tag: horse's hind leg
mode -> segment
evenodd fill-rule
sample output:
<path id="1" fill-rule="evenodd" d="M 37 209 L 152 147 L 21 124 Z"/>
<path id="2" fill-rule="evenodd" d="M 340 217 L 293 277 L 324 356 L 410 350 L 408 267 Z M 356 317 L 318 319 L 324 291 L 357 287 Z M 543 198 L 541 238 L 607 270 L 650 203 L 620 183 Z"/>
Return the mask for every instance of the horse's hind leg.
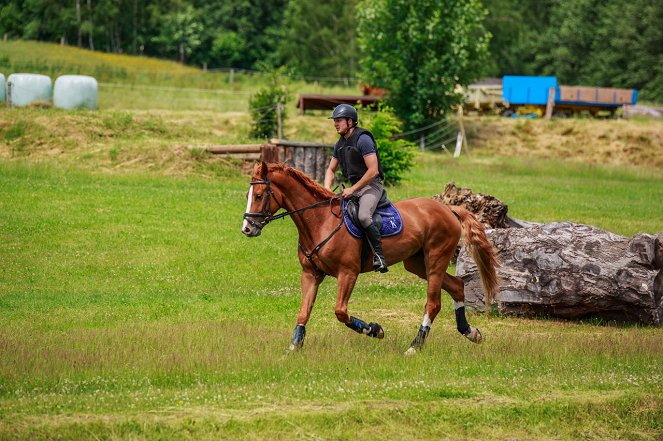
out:
<path id="1" fill-rule="evenodd" d="M 480 343 L 483 339 L 481 332 L 478 328 L 472 328 L 467 321 L 465 313 L 464 283 L 461 278 L 448 274 L 447 274 L 443 281 L 442 288 L 446 290 L 451 295 L 456 318 L 457 330 L 471 341 L 475 343 Z"/>
<path id="2" fill-rule="evenodd" d="M 347 309 L 348 302 L 357 278 L 357 274 L 353 273 L 340 273 L 338 277 L 338 287 L 335 311 L 338 320 L 343 323 L 349 328 L 358 333 L 381 339 L 384 337 L 384 332 L 381 326 L 375 322 L 367 323 L 356 317 L 349 315 Z"/>
<path id="3" fill-rule="evenodd" d="M 447 252 L 437 253 L 437 256 L 430 254 L 426 255 L 422 252 L 420 252 L 404 261 L 405 268 L 409 271 L 423 278 L 426 278 L 428 282 L 427 293 L 427 299 L 424 317 L 418 333 L 405 355 L 412 355 L 422 348 L 429 332 L 433 321 L 441 309 L 441 291 L 445 277 L 445 272 L 451 257 L 452 253 Z"/>
<path id="4" fill-rule="evenodd" d="M 441 288 L 449 292 L 454 301 L 454 307 L 458 331 L 472 341 L 479 344 L 482 339 L 480 331 L 470 326 L 465 318 L 464 297 L 464 285 L 461 279 L 445 272 L 451 257 L 447 260 L 445 256 L 439 259 L 430 259 L 431 265 L 443 269 L 436 271 L 428 271 L 424 254 L 420 252 L 404 261 L 405 269 L 421 277 L 428 280 L 427 301 L 423 321 L 418 333 L 406 354 L 412 355 L 422 348 L 435 318 L 441 308 Z"/>

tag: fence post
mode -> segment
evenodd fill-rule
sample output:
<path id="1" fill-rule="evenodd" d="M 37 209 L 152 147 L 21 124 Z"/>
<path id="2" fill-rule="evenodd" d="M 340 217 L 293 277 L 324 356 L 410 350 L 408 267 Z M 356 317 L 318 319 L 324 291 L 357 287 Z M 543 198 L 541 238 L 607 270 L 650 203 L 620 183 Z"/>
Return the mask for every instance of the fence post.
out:
<path id="1" fill-rule="evenodd" d="M 283 125 L 282 118 L 283 108 L 283 104 L 280 99 L 277 105 L 277 135 L 278 139 L 283 139 Z"/>
<path id="2" fill-rule="evenodd" d="M 425 135 L 422 135 L 420 139 L 419 145 L 420 143 L 420 149 L 421 151 L 425 151 Z"/>
<path id="3" fill-rule="evenodd" d="M 463 122 L 463 107 L 461 104 L 458 109 L 458 122 L 459 120 L 460 133 L 462 137 L 462 142 L 465 147 L 466 153 L 467 158 L 469 159 L 470 157 L 470 153 Z"/>
<path id="4" fill-rule="evenodd" d="M 549 87 L 548 99 L 546 107 L 545 119 L 549 120 L 551 119 L 554 106 L 555 88 L 551 87 L 550 89 Z"/>

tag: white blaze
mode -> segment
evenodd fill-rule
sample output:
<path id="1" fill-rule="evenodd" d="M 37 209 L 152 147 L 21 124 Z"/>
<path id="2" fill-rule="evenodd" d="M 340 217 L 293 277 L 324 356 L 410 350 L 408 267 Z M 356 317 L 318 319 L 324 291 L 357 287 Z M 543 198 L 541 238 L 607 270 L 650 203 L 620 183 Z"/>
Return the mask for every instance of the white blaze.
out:
<path id="1" fill-rule="evenodd" d="M 247 199 L 247 206 L 245 212 L 245 213 L 249 213 L 250 211 L 251 203 L 252 201 L 253 187 L 251 184 L 249 191 Z M 244 230 L 249 224 L 248 225 L 248 220 L 245 218 L 242 225 L 242 230 Z"/>

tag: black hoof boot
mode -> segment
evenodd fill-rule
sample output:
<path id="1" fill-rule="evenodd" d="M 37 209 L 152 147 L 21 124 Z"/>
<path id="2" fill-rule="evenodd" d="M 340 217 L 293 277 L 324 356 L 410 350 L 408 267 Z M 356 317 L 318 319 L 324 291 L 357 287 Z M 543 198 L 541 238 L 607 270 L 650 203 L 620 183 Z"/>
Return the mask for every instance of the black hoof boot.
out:
<path id="1" fill-rule="evenodd" d="M 423 348 L 425 341 L 430 330 L 430 326 L 424 326 L 422 325 L 416 337 L 412 342 L 410 347 L 405 353 L 405 355 L 414 355 Z"/>
<path id="2" fill-rule="evenodd" d="M 383 339 L 384 337 L 384 333 L 383 329 L 378 323 L 372 322 L 368 325 L 370 330 L 368 334 L 367 335 L 374 338 Z"/>
<path id="3" fill-rule="evenodd" d="M 300 350 L 303 346 L 306 333 L 305 325 L 297 325 L 294 331 L 289 348 L 288 350 L 292 352 Z"/>

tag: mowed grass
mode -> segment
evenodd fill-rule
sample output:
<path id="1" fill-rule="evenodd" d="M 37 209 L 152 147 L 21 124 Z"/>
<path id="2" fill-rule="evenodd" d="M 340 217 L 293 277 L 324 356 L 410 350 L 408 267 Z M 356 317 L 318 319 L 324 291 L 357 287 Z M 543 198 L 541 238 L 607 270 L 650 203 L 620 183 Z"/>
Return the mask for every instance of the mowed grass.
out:
<path id="1" fill-rule="evenodd" d="M 0 439 L 357 439 L 614 439 L 655 440 L 663 438 L 663 332 L 660 328 L 469 315 L 469 323 L 482 328 L 487 341 L 475 346 L 457 334 L 448 295 L 423 352 L 412 358 L 402 356 L 421 323 L 426 285 L 397 265 L 386 275 L 361 275 L 350 304 L 351 314 L 383 324 L 387 335 L 381 342 L 358 335 L 337 322 L 334 315 L 335 285 L 333 278 L 322 283 L 302 353 L 285 355 L 300 301 L 296 230 L 289 220 L 271 223 L 260 238 L 247 239 L 239 232 L 249 179 L 233 169 L 207 177 L 170 177 L 144 171 L 125 173 L 91 172 L 49 161 L 0 161 Z M 511 216 L 534 221 L 571 220 L 590 223 L 623 235 L 663 230 L 663 178 L 659 171 L 603 167 L 535 160 L 451 160 L 442 156 L 423 155 L 400 187 L 389 190 L 393 199 L 441 193 L 449 179 L 508 202 Z"/>

